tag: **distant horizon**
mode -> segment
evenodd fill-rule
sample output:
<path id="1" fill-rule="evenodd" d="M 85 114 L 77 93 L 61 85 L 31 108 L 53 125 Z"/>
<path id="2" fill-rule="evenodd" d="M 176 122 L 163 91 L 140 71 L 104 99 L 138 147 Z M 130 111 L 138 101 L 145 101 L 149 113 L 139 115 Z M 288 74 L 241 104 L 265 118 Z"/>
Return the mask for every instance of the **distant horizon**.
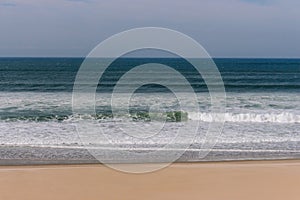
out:
<path id="1" fill-rule="evenodd" d="M 72 58 L 76 59 L 76 58 L 80 59 L 84 59 L 88 57 L 70 56 L 0 56 L 0 59 L 13 58 Z M 300 57 L 210 57 L 213 59 L 300 59 Z M 180 57 L 119 57 L 122 58 L 134 58 L 138 59 L 149 58 L 169 58 L 176 59 Z M 108 56 L 107 58 L 109 58 Z"/>

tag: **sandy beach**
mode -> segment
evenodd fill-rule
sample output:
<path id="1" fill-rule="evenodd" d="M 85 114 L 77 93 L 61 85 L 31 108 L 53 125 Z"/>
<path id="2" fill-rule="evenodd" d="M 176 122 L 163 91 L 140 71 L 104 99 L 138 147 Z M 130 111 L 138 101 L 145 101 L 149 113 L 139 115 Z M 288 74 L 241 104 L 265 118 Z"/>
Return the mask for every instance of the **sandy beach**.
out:
<path id="1" fill-rule="evenodd" d="M 0 167 L 0 199 L 6 200 L 27 199 L 33 200 L 38 199 L 75 200 L 90 199 L 131 199 L 203 199 L 207 200 L 224 199 L 232 200 L 237 199 L 249 200 L 258 199 L 270 200 L 283 199 L 295 200 L 300 198 L 300 161 L 296 160 L 283 160 L 281 161 L 252 161 L 230 162 L 192 163 L 177 163 L 173 164 L 167 168 L 155 172 L 144 174 L 128 174 L 116 171 L 99 164 L 89 165 L 56 165 L 34 166 L 4 166 Z"/>

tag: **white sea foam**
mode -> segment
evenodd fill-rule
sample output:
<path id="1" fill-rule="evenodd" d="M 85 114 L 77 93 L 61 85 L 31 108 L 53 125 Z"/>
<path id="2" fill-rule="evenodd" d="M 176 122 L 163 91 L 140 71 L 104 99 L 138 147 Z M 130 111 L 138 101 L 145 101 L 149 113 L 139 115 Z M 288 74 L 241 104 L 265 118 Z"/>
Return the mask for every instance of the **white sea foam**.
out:
<path id="1" fill-rule="evenodd" d="M 237 113 L 239 114 L 231 113 L 220 114 L 216 113 L 197 113 L 189 112 L 188 116 L 190 120 L 198 120 L 206 122 L 218 121 L 222 121 L 220 120 L 225 117 L 225 121 L 230 122 L 251 122 L 268 123 L 266 122 L 273 123 L 300 123 L 300 115 L 297 115 L 292 113 L 284 112 L 276 114 L 274 113 Z"/>

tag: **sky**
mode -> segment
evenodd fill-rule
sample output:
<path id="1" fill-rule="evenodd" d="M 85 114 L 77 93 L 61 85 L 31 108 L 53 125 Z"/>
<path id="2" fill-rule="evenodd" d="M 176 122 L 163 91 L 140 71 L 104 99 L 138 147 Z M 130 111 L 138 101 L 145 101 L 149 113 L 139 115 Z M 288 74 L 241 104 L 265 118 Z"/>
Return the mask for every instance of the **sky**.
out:
<path id="1" fill-rule="evenodd" d="M 300 58 L 300 0 L 294 0 L 162 0 L 25 0 L 0 0 L 0 57 L 84 57 L 98 44 L 112 35 L 129 29 L 148 26 L 169 28 L 183 33 L 193 38 L 203 46 L 212 57 L 244 57 L 249 58 L 253 57 L 266 58 Z"/>

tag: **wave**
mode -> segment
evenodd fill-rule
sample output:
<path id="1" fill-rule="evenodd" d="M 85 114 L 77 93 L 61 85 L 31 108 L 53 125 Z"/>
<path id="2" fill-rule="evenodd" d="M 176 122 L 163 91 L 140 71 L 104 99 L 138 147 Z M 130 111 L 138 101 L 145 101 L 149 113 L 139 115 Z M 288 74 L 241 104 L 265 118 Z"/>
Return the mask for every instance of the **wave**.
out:
<path id="1" fill-rule="evenodd" d="M 145 122 L 154 121 L 179 122 L 188 120 L 188 113 L 183 111 L 156 112 L 150 113 L 142 111 L 142 112 L 119 113 L 114 114 L 110 113 L 103 113 L 92 115 L 83 114 L 71 115 L 51 115 L 29 116 L 11 116 L 3 117 L 5 116 L 0 117 L 0 120 L 9 121 L 34 121 L 38 122 L 55 121 L 61 122 L 63 121 L 67 121 L 90 120 L 96 120 L 100 121 L 116 119 L 126 120 L 133 121 L 140 121 Z"/>
<path id="2" fill-rule="evenodd" d="M 288 112 L 276 113 L 227 113 L 223 114 L 217 113 L 208 113 L 202 112 L 198 113 L 194 112 L 176 111 L 171 111 L 169 112 L 155 112 L 151 113 L 145 112 L 117 113 L 119 114 L 106 113 L 102 113 L 94 115 L 79 115 L 81 114 L 73 115 L 53 115 L 31 116 L 18 116 L 10 117 L 12 116 L 3 117 L 5 116 L 0 117 L 0 121 L 29 121 L 42 122 L 53 121 L 60 122 L 67 121 L 90 120 L 96 120 L 102 122 L 114 120 L 118 120 L 140 122 L 160 121 L 161 122 L 183 122 L 189 120 L 195 121 L 210 122 L 216 122 L 225 120 L 227 122 L 240 122 L 263 123 L 300 123 L 300 115 Z"/>
<path id="3" fill-rule="evenodd" d="M 226 122 L 250 122 L 265 123 L 269 122 L 270 123 L 300 123 L 300 115 L 297 115 L 292 113 L 284 112 L 283 112 L 278 114 L 272 113 L 228 113 L 222 114 L 214 113 L 216 114 L 206 113 L 188 113 L 188 118 L 191 120 L 198 120 L 206 122 L 221 121 L 224 117 Z"/>
<path id="4" fill-rule="evenodd" d="M 282 81 L 281 83 L 275 82 L 272 80 L 267 80 L 264 82 L 258 83 L 258 81 L 251 83 L 252 81 L 243 80 L 246 78 L 241 77 L 240 80 L 226 82 L 228 81 L 224 80 L 224 86 L 227 92 L 234 92 L 241 91 L 245 92 L 250 91 L 265 92 L 266 90 L 275 91 L 290 91 L 299 92 L 300 86 L 299 81 L 292 81 L 291 77 L 289 81 Z M 0 84 L 0 91 L 3 92 L 67 92 L 73 92 L 73 82 L 65 83 L 41 83 L 42 81 L 35 83 L 32 81 L 29 83 L 16 83 L 12 84 L 8 81 L 7 83 L 2 81 Z M 168 90 L 160 85 L 148 84 L 140 88 L 136 93 L 145 93 L 162 92 L 160 93 L 168 92 Z M 111 93 L 116 85 L 117 80 L 110 82 L 101 82 L 101 84 L 98 84 L 97 93 Z M 189 83 L 195 92 L 199 93 L 204 92 L 208 92 L 207 85 L 202 81 L 196 81 Z M 118 84 L 119 87 L 122 87 L 123 91 L 128 91 L 135 84 L 141 83 L 139 82 L 141 81 L 133 82 L 129 84 Z M 172 86 L 177 88 L 178 91 L 184 92 L 188 91 L 186 85 L 180 85 L 172 82 Z M 213 85 L 211 83 L 210 87 L 218 88 L 222 86 L 217 84 Z M 80 84 L 83 86 L 93 86 L 93 84 Z M 241 80 L 245 82 L 241 82 Z"/>

